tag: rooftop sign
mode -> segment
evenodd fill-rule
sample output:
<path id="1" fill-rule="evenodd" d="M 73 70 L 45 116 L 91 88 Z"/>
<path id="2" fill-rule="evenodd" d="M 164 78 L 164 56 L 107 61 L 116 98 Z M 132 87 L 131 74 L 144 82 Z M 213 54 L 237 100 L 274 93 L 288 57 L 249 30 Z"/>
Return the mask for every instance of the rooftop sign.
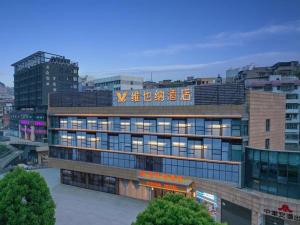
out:
<path id="1" fill-rule="evenodd" d="M 181 88 L 170 88 L 148 89 L 137 90 L 115 91 L 113 93 L 113 106 L 169 106 L 190 105 L 194 105 L 194 87 L 183 87 Z"/>

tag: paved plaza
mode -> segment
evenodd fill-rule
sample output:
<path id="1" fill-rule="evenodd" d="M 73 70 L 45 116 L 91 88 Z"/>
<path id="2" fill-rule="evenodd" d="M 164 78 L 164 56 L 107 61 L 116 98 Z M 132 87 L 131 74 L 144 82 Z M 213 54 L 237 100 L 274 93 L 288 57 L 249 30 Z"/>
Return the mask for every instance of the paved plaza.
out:
<path id="1" fill-rule="evenodd" d="M 100 192 L 60 184 L 59 177 L 59 169 L 42 169 L 38 171 L 46 180 L 50 189 L 56 205 L 56 225 L 130 225 L 135 219 L 138 213 L 144 210 L 147 205 L 147 202 L 121 196 Z"/>

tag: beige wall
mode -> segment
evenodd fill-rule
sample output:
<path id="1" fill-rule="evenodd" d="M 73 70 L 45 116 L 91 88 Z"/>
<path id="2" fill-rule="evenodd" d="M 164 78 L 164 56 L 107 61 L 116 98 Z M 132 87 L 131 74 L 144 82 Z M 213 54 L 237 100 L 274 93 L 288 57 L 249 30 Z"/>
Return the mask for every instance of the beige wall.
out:
<path id="1" fill-rule="evenodd" d="M 288 204 L 291 209 L 293 210 L 295 215 L 300 215 L 300 200 L 293 199 L 269 194 L 264 193 L 244 188 L 242 189 L 237 188 L 225 183 L 194 178 L 195 177 L 188 177 L 194 181 L 193 189 L 198 190 L 198 189 L 213 194 L 217 194 L 219 201 L 219 205 L 221 205 L 221 198 L 252 210 L 252 225 L 259 225 L 258 220 L 259 215 L 263 213 L 263 208 L 276 209 L 283 204 Z M 151 199 L 150 191 L 144 187 L 138 186 L 138 170 L 126 169 L 104 166 L 91 163 L 79 162 L 75 161 L 50 158 L 49 161 L 49 166 L 95 174 L 118 177 L 120 180 L 119 189 L 120 195 L 146 200 Z M 126 185 L 124 180 L 131 180 Z M 220 208 L 218 210 L 219 215 L 220 217 Z"/>
<path id="2" fill-rule="evenodd" d="M 288 204 L 293 211 L 294 215 L 300 215 L 300 200 L 293 199 L 264 193 L 252 190 L 246 189 L 242 189 L 234 188 L 226 184 L 212 181 L 202 180 L 195 180 L 195 189 L 200 188 L 204 191 L 213 194 L 218 195 L 219 205 L 221 205 L 221 198 L 231 202 L 252 210 L 252 225 L 260 225 L 258 221 L 259 221 L 259 215 L 262 215 L 264 208 L 277 210 L 282 204 Z M 220 208 L 218 212 L 220 214 Z"/>
<path id="3" fill-rule="evenodd" d="M 142 186 L 140 186 L 138 181 L 134 181 L 125 179 L 119 179 L 119 194 L 122 195 L 138 199 L 146 200 L 150 200 L 151 196 L 151 190 L 149 190 L 149 188 Z"/>
<path id="4" fill-rule="evenodd" d="M 251 91 L 247 93 L 249 116 L 249 146 L 259 148 L 265 148 L 265 139 L 270 138 L 270 149 L 282 150 L 284 149 L 285 135 L 285 95 L 276 93 L 262 92 L 255 91 Z M 266 119 L 270 119 L 270 131 L 266 133 Z"/>

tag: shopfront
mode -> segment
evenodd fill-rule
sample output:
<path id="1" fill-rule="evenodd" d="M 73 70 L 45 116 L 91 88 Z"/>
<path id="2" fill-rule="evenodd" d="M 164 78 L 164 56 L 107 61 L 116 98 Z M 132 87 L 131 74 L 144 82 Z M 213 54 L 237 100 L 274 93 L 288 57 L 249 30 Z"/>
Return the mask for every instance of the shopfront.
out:
<path id="1" fill-rule="evenodd" d="M 182 176 L 179 176 L 161 173 L 156 172 L 144 171 L 140 171 L 138 175 L 139 183 L 140 185 L 151 189 L 151 199 L 159 197 L 161 197 L 164 195 L 169 192 L 174 193 L 180 193 L 186 196 L 193 196 L 192 187 L 192 180 L 186 178 Z"/>
<path id="2" fill-rule="evenodd" d="M 210 193 L 200 190 L 195 191 L 196 197 L 197 202 L 198 202 L 204 205 L 208 210 L 211 216 L 217 221 L 218 221 L 217 210 L 219 209 L 218 196 L 215 194 Z"/>

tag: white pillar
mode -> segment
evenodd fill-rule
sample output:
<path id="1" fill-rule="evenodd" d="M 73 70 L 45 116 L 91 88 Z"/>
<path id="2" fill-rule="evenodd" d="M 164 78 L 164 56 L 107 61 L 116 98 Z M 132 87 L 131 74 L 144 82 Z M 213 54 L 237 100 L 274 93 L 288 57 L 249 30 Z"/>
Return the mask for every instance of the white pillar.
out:
<path id="1" fill-rule="evenodd" d="M 25 130 L 24 139 L 27 140 L 28 140 L 27 129 L 27 125 L 25 125 Z"/>
<path id="2" fill-rule="evenodd" d="M 30 137 L 31 141 L 35 141 L 35 128 L 33 124 L 31 127 L 31 139 Z"/>
<path id="3" fill-rule="evenodd" d="M 22 137 L 21 132 L 21 124 L 19 124 L 18 127 L 19 128 L 18 131 L 18 137 L 21 138 Z M 15 134 L 14 133 L 14 135 L 15 135 Z"/>

